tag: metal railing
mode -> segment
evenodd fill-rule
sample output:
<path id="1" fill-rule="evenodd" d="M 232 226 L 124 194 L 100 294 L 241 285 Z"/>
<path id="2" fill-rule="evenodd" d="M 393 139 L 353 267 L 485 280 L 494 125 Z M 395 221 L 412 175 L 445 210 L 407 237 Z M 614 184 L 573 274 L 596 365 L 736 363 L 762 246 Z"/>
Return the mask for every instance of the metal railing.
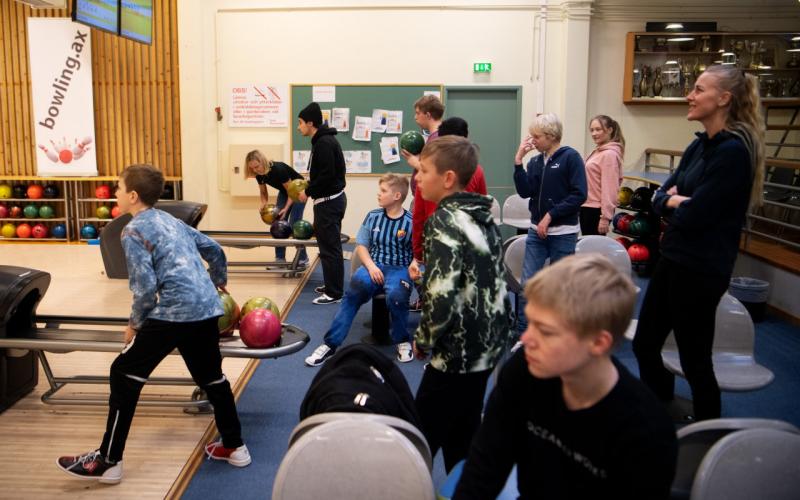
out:
<path id="1" fill-rule="evenodd" d="M 745 235 L 745 249 L 750 241 L 750 237 L 754 235 L 786 245 L 796 250 L 800 250 L 800 225 L 791 221 L 800 218 L 800 186 L 796 185 L 800 179 L 800 161 L 777 159 L 767 159 L 765 162 L 768 178 L 772 177 L 777 169 L 787 169 L 794 170 L 794 181 L 790 184 L 765 181 L 765 198 L 761 208 L 748 212 L 747 219 L 744 229 Z M 649 172 L 654 170 L 667 171 L 671 174 L 677 167 L 677 159 L 682 156 L 682 151 L 651 148 L 646 148 L 644 171 Z M 653 156 L 663 156 L 668 157 L 668 164 L 658 163 L 653 162 Z M 799 241 L 790 240 L 785 238 L 787 232 L 797 237 Z M 772 200 L 767 197 L 771 194 L 783 194 L 780 198 Z"/>

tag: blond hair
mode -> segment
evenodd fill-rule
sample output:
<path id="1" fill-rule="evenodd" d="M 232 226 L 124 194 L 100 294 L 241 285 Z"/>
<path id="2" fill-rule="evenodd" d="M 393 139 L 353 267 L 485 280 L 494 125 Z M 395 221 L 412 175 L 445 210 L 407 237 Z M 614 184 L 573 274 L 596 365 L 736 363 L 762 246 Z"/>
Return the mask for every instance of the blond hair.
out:
<path id="1" fill-rule="evenodd" d="M 580 336 L 586 336 L 602 331 L 607 331 L 611 334 L 615 344 L 621 341 L 632 317 L 636 298 L 636 290 L 630 278 L 621 273 L 607 258 L 600 254 L 588 253 L 559 259 L 556 263 L 541 270 L 527 282 L 524 292 L 527 301 L 554 312 L 566 325 Z"/>
<path id="2" fill-rule="evenodd" d="M 246 157 L 245 166 L 252 161 L 256 161 L 266 169 L 267 174 L 271 168 L 273 164 L 272 160 L 267 159 L 265 155 L 259 150 L 254 150 L 247 153 Z"/>
<path id="3" fill-rule="evenodd" d="M 761 109 L 758 80 L 752 75 L 746 74 L 741 70 L 730 66 L 715 65 L 710 67 L 704 72 L 715 76 L 720 89 L 731 93 L 731 99 L 726 120 L 726 129 L 741 139 L 750 154 L 753 182 L 751 188 L 749 206 L 753 209 L 761 206 L 763 201 L 763 186 L 765 175 L 765 124 Z"/>
<path id="4" fill-rule="evenodd" d="M 532 134 L 537 130 L 552 137 L 557 141 L 560 142 L 562 138 L 563 126 L 558 116 L 554 113 L 545 113 L 537 116 L 531 124 L 528 131 Z"/>
<path id="5" fill-rule="evenodd" d="M 388 185 L 390 189 L 401 194 L 400 202 L 402 202 L 406 199 L 409 189 L 409 181 L 407 177 L 389 172 L 381 176 L 379 180 L 379 185 L 384 183 Z"/>
<path id="6" fill-rule="evenodd" d="M 465 188 L 476 171 L 478 160 L 478 151 L 476 146 L 466 138 L 454 135 L 444 136 L 426 143 L 420 155 L 420 160 L 432 157 L 437 171 L 441 175 L 449 170 L 454 171 L 460 188 Z"/>

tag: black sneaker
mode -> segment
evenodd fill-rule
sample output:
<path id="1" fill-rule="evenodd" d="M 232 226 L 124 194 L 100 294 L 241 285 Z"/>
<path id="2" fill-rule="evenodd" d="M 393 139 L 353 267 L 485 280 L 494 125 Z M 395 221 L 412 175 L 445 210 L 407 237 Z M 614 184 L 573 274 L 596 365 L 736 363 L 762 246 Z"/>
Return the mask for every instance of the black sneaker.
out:
<path id="1" fill-rule="evenodd" d="M 315 287 L 314 291 L 317 293 L 322 294 L 326 293 L 325 292 L 325 286 L 323 285 L 321 286 Z"/>
<path id="2" fill-rule="evenodd" d="M 335 298 L 331 297 L 324 293 L 316 298 L 312 300 L 313 303 L 319 305 L 325 305 L 330 304 L 337 303 L 341 302 L 342 298 Z"/>
<path id="3" fill-rule="evenodd" d="M 57 466 L 66 473 L 81 479 L 94 480 L 107 484 L 116 484 L 121 481 L 123 472 L 122 465 L 122 461 L 115 463 L 108 462 L 101 454 L 98 449 L 80 456 L 62 456 L 57 459 Z"/>

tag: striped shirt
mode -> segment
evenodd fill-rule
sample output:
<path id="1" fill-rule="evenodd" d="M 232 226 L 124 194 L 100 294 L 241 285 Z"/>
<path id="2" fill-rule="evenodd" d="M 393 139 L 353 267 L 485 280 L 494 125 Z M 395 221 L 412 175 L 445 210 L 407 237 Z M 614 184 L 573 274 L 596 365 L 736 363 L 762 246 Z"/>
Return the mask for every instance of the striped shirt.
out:
<path id="1" fill-rule="evenodd" d="M 357 244 L 367 247 L 373 261 L 377 264 L 407 267 L 412 262 L 412 216 L 407 210 L 403 210 L 403 214 L 399 218 L 392 219 L 386 215 L 385 209 L 380 208 L 369 211 L 357 234 L 356 240 Z"/>

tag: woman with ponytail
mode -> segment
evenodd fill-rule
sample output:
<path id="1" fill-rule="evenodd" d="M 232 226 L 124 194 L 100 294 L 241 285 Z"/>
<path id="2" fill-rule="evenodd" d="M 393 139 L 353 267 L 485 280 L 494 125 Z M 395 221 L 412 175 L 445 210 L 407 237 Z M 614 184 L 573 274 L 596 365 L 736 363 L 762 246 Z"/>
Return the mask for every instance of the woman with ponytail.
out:
<path id="1" fill-rule="evenodd" d="M 764 175 L 764 127 L 756 78 L 737 69 L 727 66 L 712 66 L 699 76 L 692 91 L 687 97 L 689 107 L 687 119 L 700 122 L 704 128 L 685 151 L 676 170 L 654 195 L 653 209 L 668 221 L 661 244 L 661 257 L 655 269 L 643 303 L 633 347 L 640 369 L 641 378 L 665 404 L 674 398 L 674 377 L 663 365 L 660 352 L 670 331 L 674 331 L 682 367 L 691 388 L 696 420 L 719 418 L 721 413 L 720 391 L 713 371 L 712 354 L 716 308 L 729 283 L 738 250 L 739 241 L 747 210 L 761 204 Z"/>
<path id="2" fill-rule="evenodd" d="M 618 193 L 622 180 L 624 149 L 625 142 L 619 124 L 611 118 L 605 115 L 598 115 L 590 120 L 589 130 L 596 147 L 586 159 L 585 164 L 588 192 L 587 198 L 580 210 L 580 225 L 582 235 L 602 235 L 607 233 L 617 205 Z"/>

